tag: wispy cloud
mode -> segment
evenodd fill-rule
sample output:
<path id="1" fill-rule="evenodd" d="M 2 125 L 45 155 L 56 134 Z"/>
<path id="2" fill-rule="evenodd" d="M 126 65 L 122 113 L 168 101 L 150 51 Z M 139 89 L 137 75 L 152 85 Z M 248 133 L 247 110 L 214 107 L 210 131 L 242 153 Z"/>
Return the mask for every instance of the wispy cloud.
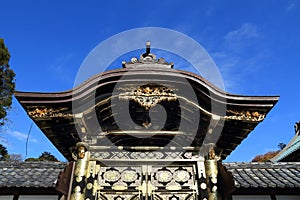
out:
<path id="1" fill-rule="evenodd" d="M 223 38 L 222 49 L 221 51 L 213 52 L 212 55 L 213 58 L 220 70 L 225 85 L 226 91 L 236 93 L 243 93 L 243 88 L 242 84 L 245 78 L 250 76 L 258 71 L 260 67 L 264 66 L 262 63 L 269 55 L 268 51 L 261 44 L 264 35 L 256 24 L 250 23 L 243 23 L 236 29 L 234 29 L 226 33 Z"/>
<path id="2" fill-rule="evenodd" d="M 10 136 L 15 138 L 20 141 L 26 142 L 28 137 L 28 134 L 17 131 L 7 130 L 6 129 L 5 133 Z M 30 137 L 29 136 L 29 141 L 32 142 L 36 143 L 38 142 L 37 139 Z"/>
<path id="3" fill-rule="evenodd" d="M 208 7 L 205 11 L 205 15 L 209 17 L 213 15 L 215 12 L 215 2 L 213 1 L 208 1 Z"/>
<path id="4" fill-rule="evenodd" d="M 233 74 L 237 66 L 239 66 L 240 60 L 241 59 L 236 56 L 230 55 L 228 52 L 224 51 L 220 52 L 215 52 L 211 54 L 211 55 L 215 62 L 217 66 L 221 73 L 224 84 L 225 89 L 227 92 L 231 92 L 235 90 L 238 86 L 238 83 L 237 76 L 234 76 Z"/>
<path id="5" fill-rule="evenodd" d="M 260 32 L 259 34 L 258 28 L 255 24 L 249 23 L 244 23 L 238 28 L 234 30 L 229 32 L 224 36 L 224 40 L 227 47 L 235 51 L 240 51 L 246 47 L 256 44 L 256 38 L 257 40 L 260 36 Z"/>
<path id="6" fill-rule="evenodd" d="M 257 31 L 257 26 L 253 24 L 249 23 L 244 23 L 237 29 L 229 32 L 224 36 L 225 40 L 229 40 L 232 41 L 248 39 L 255 38 L 259 36 L 258 29 Z"/>
<path id="7" fill-rule="evenodd" d="M 295 9 L 296 8 L 296 4 L 293 0 L 293 2 L 289 2 L 289 3 L 286 8 L 285 10 L 288 12 L 289 12 Z"/>
<path id="8" fill-rule="evenodd" d="M 67 83 L 73 83 L 73 80 L 70 75 L 71 74 L 70 72 L 71 68 L 69 65 L 71 64 L 69 64 L 74 57 L 74 54 L 70 53 L 68 54 L 66 54 L 66 55 L 56 59 L 53 64 L 49 68 L 52 75 L 56 77 L 54 78 L 61 80 L 59 81 L 63 81 Z"/>

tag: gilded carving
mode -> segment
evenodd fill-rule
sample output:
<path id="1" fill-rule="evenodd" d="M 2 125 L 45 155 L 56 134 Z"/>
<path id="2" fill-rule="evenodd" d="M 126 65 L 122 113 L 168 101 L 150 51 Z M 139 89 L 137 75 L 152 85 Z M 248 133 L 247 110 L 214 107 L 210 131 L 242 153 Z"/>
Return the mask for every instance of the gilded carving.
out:
<path id="1" fill-rule="evenodd" d="M 110 182 L 114 182 L 118 180 L 119 180 L 120 176 L 120 173 L 118 171 L 114 170 L 109 170 L 105 172 L 103 176 L 106 181 Z"/>
<path id="2" fill-rule="evenodd" d="M 102 167 L 100 168 L 100 172 L 98 175 L 98 183 L 101 187 L 105 187 L 110 188 L 114 190 L 121 190 L 131 187 L 135 188 L 141 184 L 141 168 L 137 167 L 112 167 L 114 168 L 106 167 Z"/>
<path id="3" fill-rule="evenodd" d="M 130 170 L 126 171 L 123 171 L 123 173 L 121 175 L 123 181 L 126 182 L 133 182 L 138 178 L 138 174 L 134 171 Z"/>
<path id="4" fill-rule="evenodd" d="M 155 178 L 156 176 L 156 179 L 160 182 L 168 182 L 172 180 L 172 173 L 170 171 L 166 170 L 162 170 L 157 172 Z"/>
<path id="5" fill-rule="evenodd" d="M 172 166 L 168 167 L 144 165 L 135 167 L 117 166 L 113 167 L 101 166 L 95 162 L 94 164 L 98 166 L 99 170 L 93 171 L 96 175 L 87 179 L 86 186 L 85 188 L 80 188 L 78 195 L 84 194 L 86 200 L 87 198 L 94 199 L 127 199 L 127 194 L 129 199 L 142 199 L 156 196 L 154 197 L 161 199 L 196 199 L 197 189 L 195 177 L 195 168 L 192 166 Z M 91 196 L 89 190 L 96 189 Z M 161 193 L 161 189 L 165 190 L 165 192 Z M 183 190 L 177 194 L 178 190 Z M 96 188 L 92 188 L 96 186 Z"/>
<path id="6" fill-rule="evenodd" d="M 152 174 L 150 180 L 152 184 L 153 185 L 157 187 L 165 187 L 165 189 L 169 190 L 190 189 L 194 190 L 195 188 L 195 175 L 194 177 L 195 172 L 193 167 L 185 166 L 187 167 L 174 167 L 176 166 L 168 167 L 161 167 L 163 168 L 152 166 Z"/>
<path id="7" fill-rule="evenodd" d="M 41 107 L 36 107 L 28 111 L 28 115 L 33 118 L 39 118 L 56 117 L 72 117 L 73 115 L 73 114 L 65 112 L 66 110 L 67 112 L 68 108 L 63 108 L 65 107 L 59 108 L 50 108 L 43 106 Z"/>
<path id="8" fill-rule="evenodd" d="M 190 175 L 187 171 L 183 170 L 176 170 L 174 174 L 174 177 L 175 181 L 180 182 L 186 182 L 190 179 Z"/>
<path id="9" fill-rule="evenodd" d="M 223 118 L 228 119 L 238 120 L 253 121 L 261 121 L 265 118 L 265 114 L 261 113 L 257 111 L 241 111 L 227 110 L 228 115 Z"/>
<path id="10" fill-rule="evenodd" d="M 130 92 L 126 92 L 119 94 L 119 98 L 123 100 L 132 100 L 139 104 L 147 109 L 149 109 L 154 106 L 163 101 L 175 101 L 177 100 L 177 96 L 173 93 L 173 89 L 168 88 L 164 86 L 152 85 L 145 85 L 147 86 L 142 86 Z"/>
<path id="11" fill-rule="evenodd" d="M 85 155 L 85 151 L 86 151 L 84 146 L 79 146 L 78 149 L 78 157 L 79 159 L 83 159 Z"/>

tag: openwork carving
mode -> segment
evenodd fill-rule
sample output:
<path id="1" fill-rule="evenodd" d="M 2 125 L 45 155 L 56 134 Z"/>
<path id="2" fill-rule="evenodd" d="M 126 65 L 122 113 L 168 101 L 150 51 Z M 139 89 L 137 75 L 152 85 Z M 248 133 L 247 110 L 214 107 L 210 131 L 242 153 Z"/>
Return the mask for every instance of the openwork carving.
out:
<path id="1" fill-rule="evenodd" d="M 151 184 L 158 188 L 158 189 L 175 190 L 179 190 L 183 189 L 188 190 L 195 190 L 195 176 L 194 178 L 195 173 L 193 167 L 188 166 L 182 167 L 177 167 L 174 166 L 170 167 L 152 167 L 151 178 L 150 177 L 151 183 Z"/>
<path id="2" fill-rule="evenodd" d="M 154 159 L 177 160 L 191 159 L 193 155 L 192 156 L 192 152 L 183 152 L 185 153 L 180 152 L 164 151 L 158 152 L 160 151 L 150 152 L 135 152 L 111 151 L 107 152 L 99 151 L 91 151 L 91 156 L 96 159 L 123 159 L 145 160 L 150 159 Z"/>
<path id="3" fill-rule="evenodd" d="M 155 175 L 156 180 L 158 180 L 160 182 L 170 182 L 172 179 L 172 173 L 168 170 L 160 170 L 162 171 L 158 171 Z"/>
<path id="4" fill-rule="evenodd" d="M 197 199 L 198 190 L 197 184 L 195 167 L 191 165 L 180 166 L 153 166 L 149 165 L 131 166 L 118 166 L 110 167 L 97 164 L 96 161 L 91 161 L 87 162 L 84 162 L 85 166 L 80 166 L 81 171 L 75 174 L 75 179 L 73 199 L 115 200 L 118 199 L 122 200 L 129 199 L 127 200 L 150 199 L 172 199 L 176 200 L 181 199 Z"/>
<path id="5" fill-rule="evenodd" d="M 100 167 L 100 172 L 98 176 L 98 185 L 105 188 L 109 189 L 118 190 L 126 190 L 131 188 L 134 189 L 139 186 L 141 185 L 141 168 L 139 167 L 112 167 L 114 168 L 108 167 Z"/>
<path id="6" fill-rule="evenodd" d="M 175 101 L 177 100 L 177 96 L 173 92 L 174 89 L 168 88 L 164 86 L 152 85 L 146 85 L 138 88 L 130 92 L 125 92 L 120 94 L 119 97 L 122 100 L 132 100 L 139 104 L 147 109 L 153 107 L 159 103 L 163 101 Z"/>
<path id="7" fill-rule="evenodd" d="M 30 117 L 35 118 L 39 118 L 56 117 L 71 117 L 74 115 L 65 111 L 67 111 L 69 109 L 64 107 L 60 108 L 50 108 L 43 106 L 41 107 L 35 107 L 31 109 L 29 109 L 28 114 Z"/>
<path id="8" fill-rule="evenodd" d="M 115 181 L 119 180 L 120 176 L 121 176 L 119 172 L 118 171 L 114 169 L 110 169 L 103 173 L 103 177 L 105 181 L 106 180 L 108 182 L 117 182 Z"/>
<path id="9" fill-rule="evenodd" d="M 228 115 L 223 118 L 228 119 L 238 120 L 253 121 L 261 121 L 265 118 L 265 114 L 260 113 L 257 111 L 241 111 L 227 110 Z"/>

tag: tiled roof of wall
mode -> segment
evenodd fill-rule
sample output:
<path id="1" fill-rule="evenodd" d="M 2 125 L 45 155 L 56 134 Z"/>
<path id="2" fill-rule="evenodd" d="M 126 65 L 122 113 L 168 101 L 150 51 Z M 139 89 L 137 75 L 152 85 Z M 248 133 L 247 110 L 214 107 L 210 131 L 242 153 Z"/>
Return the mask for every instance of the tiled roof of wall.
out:
<path id="1" fill-rule="evenodd" d="M 298 134 L 295 135 L 295 136 L 290 142 L 281 152 L 271 159 L 273 161 L 278 162 L 283 160 L 293 153 L 300 150 L 300 135 Z M 300 155 L 298 154 L 299 155 L 298 157 L 298 159 Z"/>
<path id="2" fill-rule="evenodd" d="M 269 162 L 256 163 L 252 162 L 253 163 L 223 163 L 227 171 L 231 172 L 233 176 L 234 182 L 236 188 L 296 188 L 300 188 L 300 162 L 275 163 Z"/>
<path id="3" fill-rule="evenodd" d="M 222 163 L 226 170 L 231 173 L 234 179 L 235 188 L 300 188 L 300 162 L 278 163 L 267 162 L 263 163 L 255 163 Z M 32 162 L 12 163 L 0 161 L 0 187 L 33 187 L 37 188 L 44 187 L 54 187 L 59 174 L 63 170 L 67 163 L 51 162 Z"/>
<path id="4" fill-rule="evenodd" d="M 15 163 L 0 161 L 0 187 L 30 187 L 41 188 L 54 187 L 59 174 L 64 168 L 66 164 L 58 162 L 29 162 Z"/>

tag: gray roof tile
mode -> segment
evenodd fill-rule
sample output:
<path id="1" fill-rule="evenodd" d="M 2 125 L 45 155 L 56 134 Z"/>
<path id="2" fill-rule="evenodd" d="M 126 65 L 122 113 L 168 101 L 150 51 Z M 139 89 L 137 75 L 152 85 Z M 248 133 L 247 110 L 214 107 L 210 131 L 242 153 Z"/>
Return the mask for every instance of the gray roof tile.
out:
<path id="1" fill-rule="evenodd" d="M 35 187 L 39 188 L 44 187 L 54 187 L 59 174 L 64 168 L 66 164 L 58 162 L 29 162 L 15 163 L 0 161 L 0 187 Z"/>
<path id="2" fill-rule="evenodd" d="M 254 162 L 250 163 L 223 163 L 227 171 L 231 173 L 234 179 L 235 187 L 240 188 L 258 187 L 269 188 L 300 188 L 300 162 L 275 163 L 269 162 L 257 163 Z"/>
<path id="3" fill-rule="evenodd" d="M 266 163 L 222 163 L 227 171 L 231 173 L 233 177 L 235 186 L 237 188 L 300 188 L 300 162 L 279 163 L 264 162 Z M 11 163 L 0 161 L 0 187 L 34 187 L 38 188 L 45 187 L 54 187 L 59 174 L 63 170 L 67 163 L 53 162 L 33 162 Z"/>

